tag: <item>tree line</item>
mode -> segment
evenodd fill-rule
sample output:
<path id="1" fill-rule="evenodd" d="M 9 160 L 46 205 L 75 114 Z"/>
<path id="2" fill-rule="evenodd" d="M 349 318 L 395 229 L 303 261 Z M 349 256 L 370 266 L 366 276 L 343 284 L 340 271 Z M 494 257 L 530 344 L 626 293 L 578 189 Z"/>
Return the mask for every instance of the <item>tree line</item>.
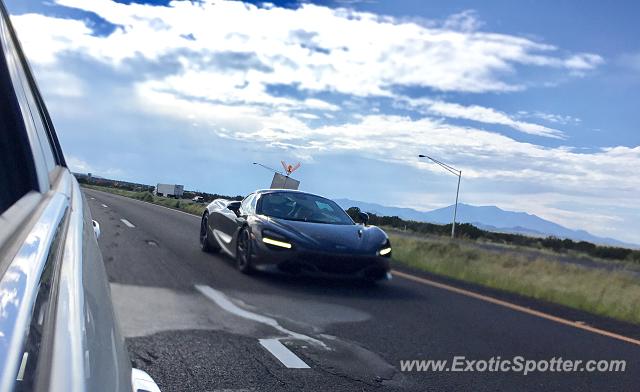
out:
<path id="1" fill-rule="evenodd" d="M 606 259 L 627 260 L 640 263 L 640 251 L 627 248 L 598 245 L 585 241 L 576 241 L 566 238 L 559 238 L 554 236 L 542 237 L 533 237 L 520 234 L 494 232 L 481 229 L 469 223 L 456 224 L 456 237 L 474 240 L 479 239 L 497 243 L 547 249 L 557 252 L 577 251 L 592 256 Z M 407 230 L 417 233 L 442 236 L 448 236 L 451 232 L 451 224 L 442 225 L 401 219 L 397 216 L 379 216 L 369 212 L 369 223 L 378 226 L 392 227 L 398 229 Z M 352 207 L 346 211 L 358 223 L 360 210 L 358 207 Z"/>

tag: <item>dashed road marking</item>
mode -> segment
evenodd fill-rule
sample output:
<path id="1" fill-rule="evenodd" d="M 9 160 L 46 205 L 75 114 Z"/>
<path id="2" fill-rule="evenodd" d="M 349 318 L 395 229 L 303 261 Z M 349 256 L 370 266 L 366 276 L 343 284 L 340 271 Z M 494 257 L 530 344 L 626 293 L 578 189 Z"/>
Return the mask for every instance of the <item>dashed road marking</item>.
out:
<path id="1" fill-rule="evenodd" d="M 304 361 L 297 356 L 285 346 L 281 343 L 279 339 L 259 339 L 260 344 L 279 360 L 282 364 L 288 368 L 305 369 L 310 368 Z"/>
<path id="2" fill-rule="evenodd" d="M 28 357 L 28 352 L 24 352 L 23 355 L 19 369 L 16 380 L 19 381 L 23 381 Z"/>
<path id="3" fill-rule="evenodd" d="M 123 218 L 119 219 L 127 226 L 131 228 L 135 228 L 135 225 L 134 225 L 130 222 L 127 220 Z"/>
<path id="4" fill-rule="evenodd" d="M 101 204 L 102 207 L 107 208 L 109 207 L 105 204 Z"/>

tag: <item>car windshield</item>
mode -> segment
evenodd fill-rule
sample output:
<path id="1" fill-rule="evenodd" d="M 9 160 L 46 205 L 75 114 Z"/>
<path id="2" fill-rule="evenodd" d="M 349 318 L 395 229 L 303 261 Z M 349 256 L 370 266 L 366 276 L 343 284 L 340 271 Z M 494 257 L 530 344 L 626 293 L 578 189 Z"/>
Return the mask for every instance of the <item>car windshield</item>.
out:
<path id="1" fill-rule="evenodd" d="M 291 192 L 276 192 L 274 193 L 268 193 L 261 196 L 258 207 L 258 213 L 275 218 L 290 220 L 329 224 L 352 225 L 354 223 L 344 210 L 333 201 L 317 196 L 303 193 Z"/>

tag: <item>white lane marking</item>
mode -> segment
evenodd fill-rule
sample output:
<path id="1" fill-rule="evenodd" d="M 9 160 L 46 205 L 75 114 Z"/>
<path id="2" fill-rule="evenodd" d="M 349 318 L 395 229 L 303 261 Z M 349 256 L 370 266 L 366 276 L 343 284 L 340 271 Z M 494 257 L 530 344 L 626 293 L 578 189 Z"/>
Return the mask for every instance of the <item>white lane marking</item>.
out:
<path id="1" fill-rule="evenodd" d="M 90 197 L 91 200 L 95 200 L 95 198 L 94 197 Z"/>
<path id="2" fill-rule="evenodd" d="M 265 324 L 273 328 L 286 335 L 286 338 L 290 338 L 298 340 L 302 340 L 322 347 L 328 350 L 328 346 L 323 342 L 308 336 L 291 331 L 281 326 L 275 319 L 251 312 L 241 308 L 234 304 L 225 294 L 206 285 L 195 285 L 196 289 L 205 296 L 214 302 L 220 307 L 228 312 L 240 317 L 248 319 L 257 322 Z"/>
<path id="3" fill-rule="evenodd" d="M 131 228 L 135 228 L 135 225 L 134 225 L 130 222 L 127 220 L 123 218 L 119 219 L 127 226 Z"/>
<path id="4" fill-rule="evenodd" d="M 19 369 L 16 380 L 18 381 L 22 381 L 24 377 L 24 374 L 26 367 L 28 356 L 28 352 L 24 351 L 23 355 Z"/>
<path id="5" fill-rule="evenodd" d="M 135 392 L 140 391 L 157 392 L 161 392 L 158 386 L 152 378 L 145 372 L 135 368 L 131 368 L 132 378 L 132 382 L 135 387 Z"/>
<path id="6" fill-rule="evenodd" d="M 259 339 L 260 344 L 279 360 L 282 364 L 288 368 L 305 369 L 310 368 L 304 361 L 297 356 L 285 346 L 277 339 Z"/>
<path id="7" fill-rule="evenodd" d="M 108 208 L 108 206 L 104 204 L 101 204 L 102 207 L 107 208 Z"/>

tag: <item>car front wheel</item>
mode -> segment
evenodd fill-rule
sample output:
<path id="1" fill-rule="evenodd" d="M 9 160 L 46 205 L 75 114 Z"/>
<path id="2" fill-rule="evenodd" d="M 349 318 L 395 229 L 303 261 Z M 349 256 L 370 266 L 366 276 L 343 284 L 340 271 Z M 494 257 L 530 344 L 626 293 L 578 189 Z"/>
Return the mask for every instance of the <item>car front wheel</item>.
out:
<path id="1" fill-rule="evenodd" d="M 211 244 L 211 240 L 209 236 L 208 223 L 208 214 L 205 214 L 201 220 L 200 237 L 199 235 L 200 241 L 200 246 L 202 251 L 207 252 L 215 252 L 220 249 Z"/>
<path id="2" fill-rule="evenodd" d="M 249 274 L 253 272 L 251 261 L 251 242 L 250 233 L 247 228 L 241 230 L 238 236 L 237 245 L 236 259 L 236 263 L 238 270 L 245 274 Z"/>

